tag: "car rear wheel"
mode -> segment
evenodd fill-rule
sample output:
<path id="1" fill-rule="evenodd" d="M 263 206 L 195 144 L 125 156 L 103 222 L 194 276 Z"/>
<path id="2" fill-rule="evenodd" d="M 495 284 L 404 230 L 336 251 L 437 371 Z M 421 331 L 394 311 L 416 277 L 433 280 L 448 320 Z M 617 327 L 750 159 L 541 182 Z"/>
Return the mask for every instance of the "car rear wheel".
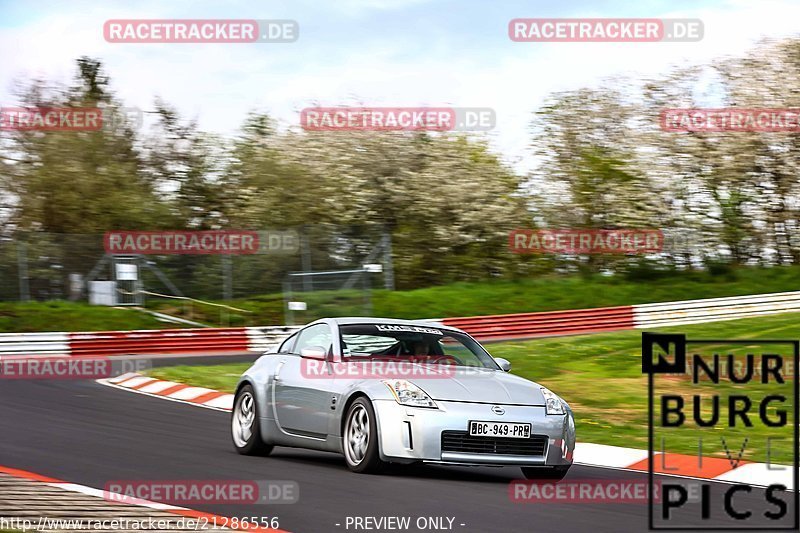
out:
<path id="1" fill-rule="evenodd" d="M 570 468 L 568 467 L 521 467 L 522 473 L 526 479 L 539 480 L 560 481 L 566 476 Z"/>
<path id="2" fill-rule="evenodd" d="M 259 419 L 254 391 L 250 384 L 246 384 L 239 390 L 235 396 L 231 419 L 231 434 L 234 445 L 238 453 L 245 455 L 267 455 L 272 451 L 273 446 L 265 444 L 261 436 Z"/>
<path id="3" fill-rule="evenodd" d="M 343 437 L 343 443 L 344 453 L 348 468 L 353 472 L 362 473 L 378 473 L 385 467 L 386 463 L 380 459 L 378 433 L 375 413 L 371 403 L 365 398 L 358 398 L 351 405 L 346 416 Z"/>

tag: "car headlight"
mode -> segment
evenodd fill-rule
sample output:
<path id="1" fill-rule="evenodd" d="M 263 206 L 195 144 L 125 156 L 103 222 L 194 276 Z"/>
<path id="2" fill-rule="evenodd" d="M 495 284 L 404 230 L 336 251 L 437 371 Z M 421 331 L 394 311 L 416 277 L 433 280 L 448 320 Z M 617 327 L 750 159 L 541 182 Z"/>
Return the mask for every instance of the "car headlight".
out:
<path id="1" fill-rule="evenodd" d="M 397 402 L 402 405 L 417 407 L 434 408 L 439 408 L 427 393 L 410 381 L 404 380 L 383 380 L 383 383 L 387 385 L 394 395 Z"/>
<path id="2" fill-rule="evenodd" d="M 565 414 L 565 408 L 563 402 L 560 397 L 545 387 L 541 387 L 542 394 L 545 400 L 546 414 L 551 415 L 561 415 Z"/>

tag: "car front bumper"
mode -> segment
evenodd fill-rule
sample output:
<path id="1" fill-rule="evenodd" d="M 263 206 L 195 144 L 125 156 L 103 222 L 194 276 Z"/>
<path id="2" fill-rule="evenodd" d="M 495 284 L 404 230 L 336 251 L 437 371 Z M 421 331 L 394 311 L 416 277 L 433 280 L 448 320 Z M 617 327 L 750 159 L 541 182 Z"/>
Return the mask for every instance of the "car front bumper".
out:
<path id="1" fill-rule="evenodd" d="M 392 400 L 377 400 L 373 402 L 378 421 L 381 446 L 381 459 L 393 462 L 413 462 L 417 461 L 456 464 L 505 466 L 571 466 L 575 442 L 575 428 L 572 414 L 569 410 L 566 415 L 546 415 L 544 406 L 522 406 L 497 404 L 506 412 L 501 416 L 492 411 L 492 404 L 460 402 L 436 401 L 439 409 L 405 407 Z M 532 424 L 532 437 L 544 442 L 542 453 L 522 455 L 492 451 L 481 453 L 469 453 L 463 450 L 442 450 L 442 431 L 466 432 L 471 420 L 528 423 Z M 505 438 L 504 442 L 523 440 Z"/>

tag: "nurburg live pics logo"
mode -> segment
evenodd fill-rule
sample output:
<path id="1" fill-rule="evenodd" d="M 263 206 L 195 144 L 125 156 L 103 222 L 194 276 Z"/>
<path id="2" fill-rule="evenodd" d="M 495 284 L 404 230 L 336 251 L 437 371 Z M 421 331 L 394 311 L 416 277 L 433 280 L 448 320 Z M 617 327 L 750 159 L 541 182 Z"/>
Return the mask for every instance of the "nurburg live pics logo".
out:
<path id="1" fill-rule="evenodd" d="M 748 531 L 797 530 L 800 525 L 800 494 L 798 490 L 798 407 L 800 380 L 786 377 L 788 367 L 797 368 L 800 346 L 798 340 L 728 339 L 688 340 L 684 334 L 642 333 L 642 372 L 648 375 L 648 470 L 650 490 L 648 510 L 650 530 L 691 530 Z M 661 478 L 661 499 L 656 503 L 652 495 L 655 472 L 707 478 L 734 473 L 729 483 L 701 481 L 700 498 L 689 498 L 686 477 Z M 697 436 L 697 456 L 670 454 L 669 444 Z M 727 459 L 710 457 L 709 450 L 723 452 Z M 747 372 L 732 372 L 738 363 L 746 365 Z M 757 477 L 770 480 L 755 486 L 749 483 Z M 677 376 L 687 374 L 687 365 L 692 377 L 690 382 Z M 756 459 L 742 460 L 746 450 Z M 744 470 L 735 470 L 752 462 L 757 463 Z M 776 448 L 776 443 L 784 444 L 785 448 Z M 776 461 L 774 453 L 783 453 Z"/>

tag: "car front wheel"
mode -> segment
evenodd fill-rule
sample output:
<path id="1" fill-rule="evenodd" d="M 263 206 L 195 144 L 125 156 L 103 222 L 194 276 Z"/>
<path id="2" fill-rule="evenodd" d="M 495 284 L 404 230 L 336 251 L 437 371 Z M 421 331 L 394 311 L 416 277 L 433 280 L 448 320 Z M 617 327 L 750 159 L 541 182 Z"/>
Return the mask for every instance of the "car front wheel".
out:
<path id="1" fill-rule="evenodd" d="M 362 473 L 378 473 L 385 467 L 386 463 L 380 459 L 379 448 L 379 440 L 375 413 L 371 403 L 365 398 L 358 398 L 351 405 L 346 416 L 343 437 L 343 443 L 344 453 L 348 468 L 353 472 Z"/>
<path id="2" fill-rule="evenodd" d="M 253 388 L 250 384 L 246 384 L 237 392 L 234 401 L 231 419 L 231 434 L 234 445 L 238 453 L 245 455 L 267 455 L 272 451 L 273 447 L 264 443 L 261 435 L 257 404 Z"/>

